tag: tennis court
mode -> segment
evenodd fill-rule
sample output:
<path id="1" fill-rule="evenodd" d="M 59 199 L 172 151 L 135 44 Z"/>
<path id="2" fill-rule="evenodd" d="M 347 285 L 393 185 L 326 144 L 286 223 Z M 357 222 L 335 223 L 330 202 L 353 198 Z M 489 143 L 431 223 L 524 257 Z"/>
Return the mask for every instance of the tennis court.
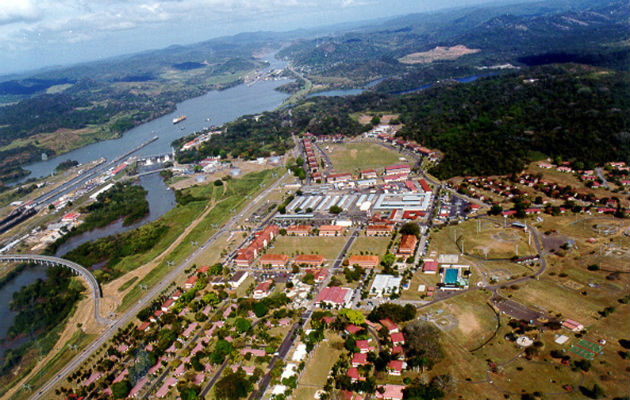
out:
<path id="1" fill-rule="evenodd" d="M 594 358 L 595 354 L 595 353 L 580 347 L 576 345 L 572 345 L 569 351 L 583 358 L 588 360 L 592 360 Z"/>
<path id="2" fill-rule="evenodd" d="M 598 353 L 602 350 L 602 346 L 598 344 L 585 339 L 581 339 L 577 344 L 577 345 L 594 353 Z"/>

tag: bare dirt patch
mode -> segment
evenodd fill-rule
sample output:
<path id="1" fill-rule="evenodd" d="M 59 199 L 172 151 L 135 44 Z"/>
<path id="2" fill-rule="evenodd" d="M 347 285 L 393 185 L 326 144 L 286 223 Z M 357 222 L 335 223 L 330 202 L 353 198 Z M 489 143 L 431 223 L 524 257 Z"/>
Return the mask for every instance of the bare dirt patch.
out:
<path id="1" fill-rule="evenodd" d="M 454 60 L 462 56 L 469 54 L 473 54 L 482 51 L 479 49 L 470 49 L 463 45 L 455 45 L 457 46 L 447 47 L 438 46 L 428 51 L 412 53 L 398 59 L 399 62 L 407 64 L 417 64 L 419 63 L 424 64 L 439 60 Z"/>

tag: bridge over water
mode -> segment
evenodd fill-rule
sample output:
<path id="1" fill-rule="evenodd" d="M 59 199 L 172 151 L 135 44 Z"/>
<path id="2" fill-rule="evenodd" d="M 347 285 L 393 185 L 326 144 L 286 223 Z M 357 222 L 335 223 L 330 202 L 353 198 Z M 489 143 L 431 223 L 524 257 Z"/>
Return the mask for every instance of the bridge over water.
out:
<path id="1" fill-rule="evenodd" d="M 101 288 L 98 282 L 92 273 L 82 266 L 74 262 L 58 257 L 33 254 L 0 254 L 0 262 L 21 262 L 34 263 L 46 266 L 53 266 L 57 265 L 69 268 L 76 274 L 81 276 L 87 283 L 91 290 L 94 303 L 94 317 L 97 322 L 103 324 L 108 324 L 111 322 L 109 319 L 101 317 L 99 312 L 100 308 L 99 305 L 102 294 Z"/>

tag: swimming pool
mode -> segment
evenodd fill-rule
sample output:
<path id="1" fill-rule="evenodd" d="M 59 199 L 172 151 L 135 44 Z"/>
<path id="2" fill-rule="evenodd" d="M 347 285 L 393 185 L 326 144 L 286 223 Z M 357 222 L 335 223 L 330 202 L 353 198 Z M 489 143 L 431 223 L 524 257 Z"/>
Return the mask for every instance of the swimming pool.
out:
<path id="1" fill-rule="evenodd" d="M 453 285 L 457 284 L 458 278 L 458 270 L 453 268 L 449 268 L 445 270 L 444 281 L 444 283 L 448 285 Z"/>

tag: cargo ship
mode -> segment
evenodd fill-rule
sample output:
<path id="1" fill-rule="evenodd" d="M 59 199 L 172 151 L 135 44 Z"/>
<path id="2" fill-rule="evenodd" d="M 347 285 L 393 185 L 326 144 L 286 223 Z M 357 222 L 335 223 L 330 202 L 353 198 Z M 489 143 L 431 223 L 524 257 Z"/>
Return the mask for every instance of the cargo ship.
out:
<path id="1" fill-rule="evenodd" d="M 176 124 L 186 119 L 187 118 L 186 115 L 182 115 L 172 120 L 173 124 Z"/>

